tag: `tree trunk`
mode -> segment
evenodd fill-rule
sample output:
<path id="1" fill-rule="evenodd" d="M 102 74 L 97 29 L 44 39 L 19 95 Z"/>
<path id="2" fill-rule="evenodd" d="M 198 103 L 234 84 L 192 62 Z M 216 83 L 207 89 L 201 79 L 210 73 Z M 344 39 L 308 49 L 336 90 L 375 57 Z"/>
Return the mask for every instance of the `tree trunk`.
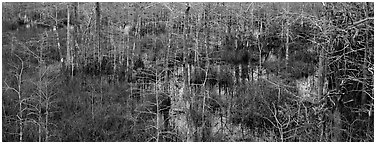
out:
<path id="1" fill-rule="evenodd" d="M 285 29 L 284 27 L 285 31 L 286 41 L 285 45 L 286 51 L 285 55 L 286 57 L 286 68 L 288 69 L 289 51 L 289 28 L 290 22 L 289 24 L 289 19 L 287 19 L 287 21 L 285 25 Z M 289 3 L 287 3 L 287 12 L 289 12 Z"/>
<path id="2" fill-rule="evenodd" d="M 101 18 L 100 7 L 100 3 L 98 2 L 96 2 L 96 10 L 95 8 L 96 12 L 96 28 L 97 42 L 96 40 L 97 44 L 97 51 L 98 57 L 96 58 L 99 58 L 100 48 L 101 48 L 100 45 L 101 41 L 100 43 L 101 37 L 100 33 L 101 25 Z"/>
<path id="3" fill-rule="evenodd" d="M 79 2 L 74 2 L 73 5 L 74 15 L 73 20 L 74 20 L 72 24 L 73 28 L 73 39 L 74 45 L 73 50 L 72 54 L 73 52 L 73 64 L 76 66 L 78 66 L 78 61 L 80 57 L 83 57 L 77 52 L 81 51 L 79 49 L 78 37 L 79 23 L 78 25 L 79 18 L 79 14 L 78 10 L 79 6 Z"/>
<path id="4" fill-rule="evenodd" d="M 187 40 L 188 42 L 188 35 L 187 37 L 188 31 L 188 22 L 190 6 L 188 2 L 186 6 L 188 6 L 187 7 L 185 11 L 184 20 L 183 34 L 184 38 L 183 48 L 184 52 L 183 56 L 184 70 L 184 79 L 184 98 L 183 98 L 186 104 L 186 106 L 185 111 L 187 115 L 186 119 L 187 117 L 187 141 L 194 141 L 194 137 L 193 128 L 194 124 L 193 122 L 192 111 L 193 107 L 192 102 L 192 95 L 190 94 L 189 79 L 188 75 L 189 71 L 188 66 L 188 45 Z"/>
<path id="5" fill-rule="evenodd" d="M 97 44 L 98 56 L 97 56 L 99 63 L 99 68 L 100 82 L 100 103 L 102 106 L 103 101 L 102 84 L 102 62 L 103 56 L 102 58 L 101 36 L 101 14 L 100 3 L 98 2 L 96 2 L 96 24 L 97 40 Z"/>
<path id="6" fill-rule="evenodd" d="M 324 54 L 324 48 L 321 48 L 320 51 L 319 58 L 318 75 L 318 98 L 321 99 L 323 98 L 324 80 L 325 80 L 324 66 L 325 68 L 324 59 L 325 55 Z"/>
<path id="7" fill-rule="evenodd" d="M 53 31 L 56 38 L 57 48 L 58 46 L 59 59 L 62 63 L 63 67 L 65 67 L 62 53 L 61 48 L 61 46 L 59 36 L 57 29 L 58 27 L 57 12 L 57 8 L 55 5 L 55 12 L 56 10 L 55 15 L 55 25 L 53 27 Z"/>
<path id="8" fill-rule="evenodd" d="M 206 32 L 205 39 L 205 53 L 206 57 L 205 66 L 205 81 L 203 85 L 202 87 L 201 85 L 201 92 L 205 93 L 204 94 L 203 102 L 202 106 L 202 110 L 203 116 L 202 120 L 204 120 L 205 111 L 205 107 L 206 103 L 205 104 L 206 99 L 206 95 L 207 96 L 205 92 L 205 84 L 207 79 L 209 66 L 209 53 L 208 48 L 209 50 L 209 45 L 208 45 L 210 37 L 209 22 L 209 17 L 210 3 L 207 3 L 204 10 L 204 31 Z M 202 129 L 201 139 L 204 141 L 206 140 L 207 135 L 204 135 L 209 131 L 206 127 L 205 129 L 205 124 L 203 124 L 201 129 Z M 210 121 L 208 118 L 204 121 Z"/>
<path id="9" fill-rule="evenodd" d="M 71 34 L 70 34 L 71 32 L 69 26 L 70 28 L 70 13 L 69 8 L 70 10 L 69 4 L 67 4 L 67 28 L 66 26 L 67 32 L 67 37 L 66 41 L 67 45 L 66 52 L 66 69 L 68 72 L 72 62 L 71 57 Z"/>
<path id="10" fill-rule="evenodd" d="M 365 35 L 366 41 L 364 53 L 362 69 L 363 78 L 366 80 L 368 79 L 368 72 L 367 68 L 368 68 L 367 64 L 367 60 L 369 45 L 368 33 L 366 33 L 366 37 Z M 360 103 L 362 108 L 366 108 L 363 106 L 365 106 L 367 97 L 367 91 L 366 93 L 367 87 L 366 89 L 367 82 L 365 81 L 362 86 L 361 103 Z M 363 6 L 365 10 L 366 18 L 368 15 L 368 4 L 364 4 Z"/>

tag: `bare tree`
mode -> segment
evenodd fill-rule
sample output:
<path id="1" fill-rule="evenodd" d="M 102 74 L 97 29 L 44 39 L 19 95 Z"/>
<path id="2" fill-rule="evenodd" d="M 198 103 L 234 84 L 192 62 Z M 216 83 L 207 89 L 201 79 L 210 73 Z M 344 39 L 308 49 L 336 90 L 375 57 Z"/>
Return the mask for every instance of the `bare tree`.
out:
<path id="1" fill-rule="evenodd" d="M 24 114 L 27 108 L 25 104 L 28 99 L 24 94 L 23 92 L 23 88 L 22 86 L 25 81 L 25 79 L 23 78 L 25 66 L 25 62 L 24 61 L 18 54 L 14 53 L 13 55 L 20 61 L 20 64 L 15 64 L 17 63 L 9 64 L 14 68 L 12 71 L 12 76 L 14 76 L 16 81 L 16 85 L 15 86 L 11 86 L 5 81 L 4 80 L 5 87 L 5 91 L 10 90 L 16 93 L 18 98 L 17 102 L 18 106 L 18 112 L 16 116 L 16 120 L 18 123 L 18 131 L 19 141 L 22 142 L 24 141 L 24 126 L 26 122 Z"/>

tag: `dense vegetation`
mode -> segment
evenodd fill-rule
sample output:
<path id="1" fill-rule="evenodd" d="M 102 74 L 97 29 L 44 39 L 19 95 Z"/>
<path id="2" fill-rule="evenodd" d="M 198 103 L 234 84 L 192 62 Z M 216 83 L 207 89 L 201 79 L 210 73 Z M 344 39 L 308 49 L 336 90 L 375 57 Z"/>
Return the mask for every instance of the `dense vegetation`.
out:
<path id="1" fill-rule="evenodd" d="M 372 2 L 364 3 L 80 3 L 2 3 L 2 141 L 9 141 L 217 141 L 374 141 L 373 51 L 374 43 L 374 6 Z"/>

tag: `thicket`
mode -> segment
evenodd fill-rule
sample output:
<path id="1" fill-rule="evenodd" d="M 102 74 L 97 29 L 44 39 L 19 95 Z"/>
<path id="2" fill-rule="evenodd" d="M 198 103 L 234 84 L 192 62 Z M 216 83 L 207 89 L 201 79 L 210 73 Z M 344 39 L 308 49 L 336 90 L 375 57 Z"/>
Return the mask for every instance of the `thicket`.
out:
<path id="1" fill-rule="evenodd" d="M 2 20 L 2 141 L 36 141 L 40 142 L 55 141 L 374 141 L 373 52 L 374 33 L 373 29 L 374 3 L 109 3 L 3 3 Z"/>

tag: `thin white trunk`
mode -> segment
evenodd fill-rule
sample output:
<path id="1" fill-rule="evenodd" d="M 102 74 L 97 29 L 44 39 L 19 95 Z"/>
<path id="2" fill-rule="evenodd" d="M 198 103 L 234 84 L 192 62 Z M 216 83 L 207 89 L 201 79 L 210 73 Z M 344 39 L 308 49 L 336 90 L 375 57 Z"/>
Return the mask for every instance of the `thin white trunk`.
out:
<path id="1" fill-rule="evenodd" d="M 73 67 L 72 63 L 71 54 L 71 48 L 70 43 L 71 45 L 70 40 L 71 42 L 70 26 L 70 18 L 69 3 L 67 6 L 67 28 L 66 26 L 67 32 L 67 40 L 66 38 L 67 46 L 66 62 L 67 67 L 69 65 L 71 65 Z M 73 76 L 73 68 L 72 70 L 72 78 Z"/>
<path id="2" fill-rule="evenodd" d="M 48 112 L 49 107 L 50 97 L 47 95 L 46 101 L 46 110 L 45 125 L 46 136 L 45 141 L 48 142 L 49 140 L 49 132 L 48 127 L 49 121 L 48 117 L 49 119 L 49 110 Z M 46 87 L 46 91 L 47 91 L 47 85 Z M 46 94 L 49 94 L 47 92 L 46 92 Z"/>
<path id="3" fill-rule="evenodd" d="M 156 105 L 156 110 L 157 108 L 156 115 L 156 142 L 157 142 L 161 141 L 159 140 L 160 132 L 160 120 L 161 122 L 160 117 L 160 110 L 159 106 L 158 91 L 158 87 L 157 89 L 158 83 L 158 77 L 156 77 L 156 80 L 154 88 L 155 93 Z M 155 73 L 156 73 L 155 75 L 157 76 L 158 74 L 156 69 Z"/>

